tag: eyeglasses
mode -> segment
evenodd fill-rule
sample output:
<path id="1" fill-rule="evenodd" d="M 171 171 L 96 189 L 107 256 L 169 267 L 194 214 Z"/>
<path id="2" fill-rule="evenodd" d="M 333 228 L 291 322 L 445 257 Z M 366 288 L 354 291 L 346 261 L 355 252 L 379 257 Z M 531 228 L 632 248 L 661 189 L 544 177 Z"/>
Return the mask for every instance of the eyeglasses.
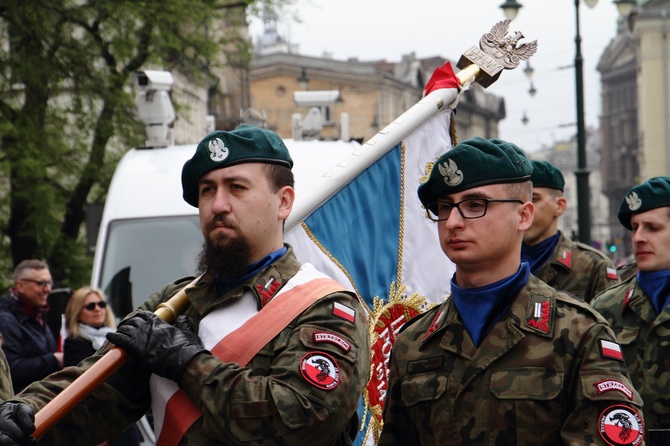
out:
<path id="1" fill-rule="evenodd" d="M 53 286 L 53 281 L 41 281 L 25 278 L 21 278 L 20 281 L 29 282 L 36 284 L 38 287 L 43 288 L 49 286 Z"/>
<path id="2" fill-rule="evenodd" d="M 100 301 L 96 302 L 91 302 L 83 306 L 83 308 L 89 311 L 94 311 L 96 306 L 96 305 L 101 309 L 105 309 L 107 305 L 108 304 L 104 301 Z"/>
<path id="3" fill-rule="evenodd" d="M 428 218 L 434 221 L 443 221 L 448 219 L 453 208 L 457 208 L 461 216 L 465 219 L 474 219 L 483 217 L 486 214 L 489 203 L 507 202 L 523 204 L 524 202 L 518 199 L 499 199 L 477 198 L 471 199 L 466 199 L 456 203 L 452 203 L 444 201 L 437 201 L 429 203 L 426 209 Z"/>

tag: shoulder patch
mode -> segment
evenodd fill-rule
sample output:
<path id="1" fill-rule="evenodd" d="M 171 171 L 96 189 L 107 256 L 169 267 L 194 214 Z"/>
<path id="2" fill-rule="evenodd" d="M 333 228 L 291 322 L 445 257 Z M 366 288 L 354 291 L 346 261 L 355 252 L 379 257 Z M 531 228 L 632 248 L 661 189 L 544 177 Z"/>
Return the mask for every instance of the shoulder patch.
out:
<path id="1" fill-rule="evenodd" d="M 602 438 L 607 444 L 612 446 L 639 445 L 643 443 L 645 430 L 642 418 L 635 408 L 623 405 L 613 405 L 608 407 L 600 414 L 599 421 L 599 431 Z"/>
<path id="2" fill-rule="evenodd" d="M 328 332 L 313 332 L 313 338 L 314 342 L 319 343 L 330 343 L 335 345 L 341 348 L 345 352 L 350 352 L 351 346 L 349 342 L 340 336 L 334 333 Z"/>
<path id="3" fill-rule="evenodd" d="M 335 302 L 333 307 L 332 314 L 337 317 L 353 324 L 355 321 L 356 311 L 352 308 L 338 302 Z"/>
<path id="4" fill-rule="evenodd" d="M 528 318 L 526 324 L 529 328 L 543 334 L 547 334 L 551 332 L 553 328 L 553 323 L 552 300 L 548 297 L 532 293 L 529 301 Z"/>
<path id="5" fill-rule="evenodd" d="M 312 385 L 323 390 L 332 390 L 338 385 L 340 380 L 339 371 L 339 367 L 334 358 L 324 352 L 314 351 L 306 354 L 301 361 L 300 366 L 300 370 L 301 374 L 306 381 Z"/>
<path id="6" fill-rule="evenodd" d="M 605 380 L 595 383 L 594 384 L 598 393 L 601 394 L 610 391 L 618 391 L 624 394 L 629 400 L 633 400 L 633 391 L 625 384 L 620 381 L 616 380 L 608 379 L 610 380 Z"/>
<path id="7" fill-rule="evenodd" d="M 615 342 L 603 339 L 599 339 L 599 344 L 601 356 L 605 358 L 613 359 L 624 362 L 622 351 L 619 344 Z"/>
<path id="8" fill-rule="evenodd" d="M 615 268 L 608 267 L 606 270 L 606 275 L 608 279 L 616 280 L 619 278 Z"/>

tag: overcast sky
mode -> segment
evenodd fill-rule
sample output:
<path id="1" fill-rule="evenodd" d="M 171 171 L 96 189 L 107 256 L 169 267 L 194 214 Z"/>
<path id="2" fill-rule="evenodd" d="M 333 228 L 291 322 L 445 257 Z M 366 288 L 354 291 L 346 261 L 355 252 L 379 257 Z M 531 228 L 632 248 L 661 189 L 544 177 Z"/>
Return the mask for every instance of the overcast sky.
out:
<path id="1" fill-rule="evenodd" d="M 499 6 L 505 0 L 415 0 L 407 2 L 382 0 L 296 0 L 296 4 L 278 25 L 280 34 L 298 46 L 298 53 L 313 56 L 322 56 L 326 53 L 338 61 L 356 57 L 360 60 L 376 60 L 399 61 L 403 55 L 414 52 L 419 58 L 437 56 L 456 60 L 497 22 L 505 18 Z M 575 53 L 575 2 L 571 0 L 518 0 L 523 6 L 509 28 L 510 33 L 520 30 L 526 36 L 521 42 L 538 41 L 538 52 L 529 60 L 534 72 L 532 78 L 537 94 L 532 98 L 528 93 L 530 82 L 524 73 L 525 61 L 512 71 L 505 70 L 497 82 L 488 88 L 489 92 L 505 98 L 507 117 L 501 122 L 500 137 L 531 151 L 576 134 L 576 112 L 574 63 Z M 600 113 L 600 77 L 595 68 L 605 48 L 616 34 L 617 9 L 611 0 L 600 0 L 592 10 L 580 2 L 580 30 L 584 63 L 585 115 L 587 126 L 598 126 Z M 252 20 L 251 33 L 254 38 L 263 30 L 258 20 Z M 525 111 L 529 121 L 525 126 L 520 122 Z M 294 13 L 301 22 L 289 19 Z"/>

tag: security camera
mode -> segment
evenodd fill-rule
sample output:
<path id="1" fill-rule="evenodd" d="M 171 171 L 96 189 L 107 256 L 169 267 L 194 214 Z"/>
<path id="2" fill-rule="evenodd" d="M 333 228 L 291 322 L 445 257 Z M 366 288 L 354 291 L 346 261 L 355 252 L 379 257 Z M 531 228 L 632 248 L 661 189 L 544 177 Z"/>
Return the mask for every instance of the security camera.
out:
<path id="1" fill-rule="evenodd" d="M 144 123 L 148 138 L 145 142 L 146 147 L 160 147 L 173 144 L 174 140 L 171 126 L 176 116 L 169 92 L 173 83 L 173 79 L 170 72 L 146 70 L 132 73 L 132 80 L 137 91 L 136 104 L 140 121 Z"/>
<path id="2" fill-rule="evenodd" d="M 136 71 L 132 73 L 133 83 L 138 90 L 158 90 L 169 91 L 173 83 L 173 78 L 171 73 L 166 71 L 145 70 L 143 71 Z"/>

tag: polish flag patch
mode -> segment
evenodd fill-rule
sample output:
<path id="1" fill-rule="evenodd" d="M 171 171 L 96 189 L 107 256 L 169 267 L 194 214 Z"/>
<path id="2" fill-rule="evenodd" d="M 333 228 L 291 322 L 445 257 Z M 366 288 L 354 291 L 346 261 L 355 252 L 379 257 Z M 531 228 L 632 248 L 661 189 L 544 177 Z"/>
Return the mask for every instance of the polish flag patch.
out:
<path id="1" fill-rule="evenodd" d="M 618 343 L 602 339 L 600 339 L 599 342 L 600 344 L 601 356 L 607 358 L 623 361 L 623 356 L 620 345 Z"/>
<path id="2" fill-rule="evenodd" d="M 612 268 L 607 268 L 606 271 L 606 276 L 608 279 L 612 279 L 614 280 L 618 279 L 618 276 L 616 272 L 616 269 Z"/>
<path id="3" fill-rule="evenodd" d="M 355 321 L 355 317 L 356 313 L 354 309 L 351 308 L 338 302 L 335 302 L 332 313 L 335 316 L 349 322 L 353 324 Z"/>

